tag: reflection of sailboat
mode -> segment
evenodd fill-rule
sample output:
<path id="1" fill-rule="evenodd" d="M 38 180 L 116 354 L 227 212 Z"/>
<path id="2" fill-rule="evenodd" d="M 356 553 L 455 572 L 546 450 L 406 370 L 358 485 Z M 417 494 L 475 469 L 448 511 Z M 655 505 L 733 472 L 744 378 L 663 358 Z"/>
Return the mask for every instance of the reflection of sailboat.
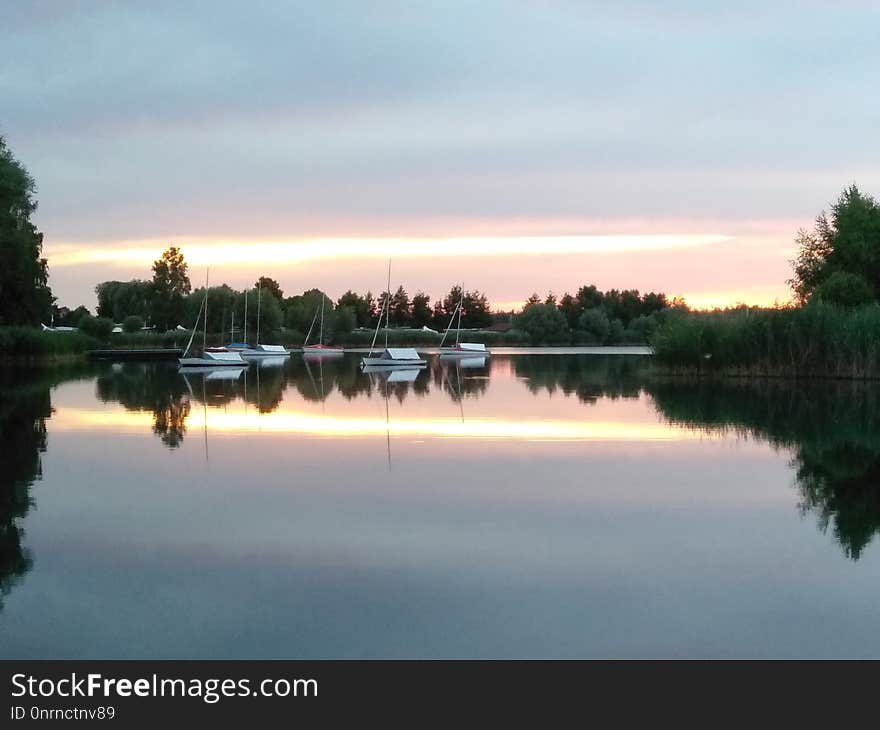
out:
<path id="1" fill-rule="evenodd" d="M 403 382 L 410 383 L 414 383 L 422 369 L 417 367 L 400 368 L 369 366 L 364 366 L 363 372 L 372 374 L 376 374 L 386 383 L 399 383 Z"/>
<path id="2" fill-rule="evenodd" d="M 464 357 L 469 357 L 475 355 L 482 355 L 484 358 L 490 354 L 485 345 L 481 343 L 459 342 L 461 328 L 463 309 L 463 299 L 464 291 L 462 289 L 459 301 L 454 310 L 440 344 L 439 352 L 441 357 L 449 358 Z M 454 322 L 457 314 L 458 316 L 458 324 L 456 328 L 456 336 L 454 345 L 445 347 L 443 346 Z"/>
<path id="3" fill-rule="evenodd" d="M 340 356 L 345 352 L 342 347 L 324 344 L 323 331 L 326 296 L 322 291 L 321 296 L 322 297 L 320 307 L 316 310 L 315 315 L 305 339 L 302 352 L 304 357 L 317 357 Z M 319 313 L 320 313 L 319 338 L 317 344 L 307 344 L 310 337 Z"/>
<path id="4" fill-rule="evenodd" d="M 204 372 L 204 379 L 207 381 L 230 381 L 234 382 L 238 380 L 242 373 L 248 368 L 232 368 L 212 369 L 206 368 Z"/>
<path id="5" fill-rule="evenodd" d="M 268 356 L 257 359 L 256 362 L 258 369 L 269 369 L 283 367 L 288 359 L 289 355 L 282 355 L 280 356 Z"/>
<path id="6" fill-rule="evenodd" d="M 189 342 L 182 358 L 178 360 L 181 369 L 201 368 L 208 367 L 214 369 L 224 367 L 233 367 L 240 368 L 248 366 L 238 352 L 231 351 L 224 347 L 216 348 L 208 348 L 207 343 L 208 282 L 208 275 L 206 271 L 205 294 L 198 313 Z M 203 338 L 203 351 L 201 357 L 187 357 L 197 329 L 199 320 L 202 315 L 204 319 Z"/>
<path id="7" fill-rule="evenodd" d="M 463 357 L 458 359 L 457 363 L 460 369 L 474 369 L 485 368 L 487 361 L 487 357 L 483 356 L 484 357 Z"/>

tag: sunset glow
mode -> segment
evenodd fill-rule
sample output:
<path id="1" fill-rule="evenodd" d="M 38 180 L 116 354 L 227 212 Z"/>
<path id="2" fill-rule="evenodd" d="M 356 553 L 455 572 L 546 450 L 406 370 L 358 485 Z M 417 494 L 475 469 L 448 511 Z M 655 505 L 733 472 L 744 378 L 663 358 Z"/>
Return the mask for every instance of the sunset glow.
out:
<path id="1" fill-rule="evenodd" d="M 389 422 L 377 417 L 319 415 L 294 410 L 263 413 L 209 409 L 207 416 L 208 432 L 231 433 L 257 432 L 308 436 L 353 438 L 391 436 L 527 441 L 672 441 L 705 439 L 705 435 L 694 431 L 664 424 L 603 421 L 545 420 L 511 420 L 496 418 L 462 419 L 456 418 L 392 417 Z M 149 433 L 153 422 L 153 415 L 145 412 L 105 411 L 65 408 L 59 410 L 52 418 L 52 430 L 92 432 L 108 430 Z M 186 420 L 187 430 L 201 430 L 205 425 L 204 411 L 195 406 Z"/>
<path id="2" fill-rule="evenodd" d="M 195 266 L 232 266 L 257 260 L 265 264 L 291 265 L 317 260 L 456 257 L 493 257 L 563 255 L 593 253 L 618 253 L 692 248 L 730 240 L 730 236 L 715 234 L 665 234 L 661 235 L 620 235 L 536 237 L 472 238 L 381 238 L 361 239 L 331 238 L 297 241 L 178 241 L 184 247 L 188 262 Z M 67 266 L 97 263 L 136 264 L 157 259 L 168 242 L 151 241 L 123 243 L 115 246 L 92 247 L 80 244 L 60 244 L 52 247 L 52 266 Z"/>

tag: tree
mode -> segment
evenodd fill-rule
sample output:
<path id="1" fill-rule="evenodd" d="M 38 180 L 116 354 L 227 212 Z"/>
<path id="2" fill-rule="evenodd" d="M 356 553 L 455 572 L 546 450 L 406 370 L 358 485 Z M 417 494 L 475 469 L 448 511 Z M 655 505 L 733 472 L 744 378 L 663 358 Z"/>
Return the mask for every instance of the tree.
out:
<path id="1" fill-rule="evenodd" d="M 43 234 L 37 230 L 30 218 L 38 206 L 35 197 L 35 182 L 26 169 L 14 156 L 7 146 L 4 138 L 0 136 L 0 259 L 3 263 L 0 267 L 0 324 L 35 325 L 50 319 L 54 300 L 48 285 L 48 269 L 46 259 L 42 257 Z"/>
<path id="2" fill-rule="evenodd" d="M 123 320 L 122 327 L 123 331 L 127 333 L 132 333 L 140 331 L 144 325 L 143 319 L 136 315 L 130 315 Z"/>
<path id="3" fill-rule="evenodd" d="M 865 291 L 861 284 L 850 278 L 844 279 L 841 275 L 861 277 L 871 292 L 870 300 L 875 302 L 880 294 L 880 205 L 872 196 L 864 194 L 854 184 L 843 191 L 831 208 L 830 221 L 824 212 L 818 216 L 812 231 L 799 230 L 796 239 L 798 253 L 792 263 L 794 274 L 789 283 L 799 303 L 804 304 L 812 300 L 816 294 L 824 288 L 827 295 L 831 291 L 842 295 L 841 285 L 847 282 L 859 286 L 861 295 L 850 299 L 861 302 Z M 836 280 L 831 282 L 836 273 Z"/>
<path id="4" fill-rule="evenodd" d="M 108 340 L 114 327 L 113 321 L 107 318 L 86 316 L 80 320 L 79 327 L 84 333 L 102 340 Z"/>
<path id="5" fill-rule="evenodd" d="M 492 316 L 490 306 L 486 295 L 478 291 L 465 291 L 459 286 L 454 286 L 443 300 L 441 321 L 434 323 L 445 328 L 460 302 L 462 306 L 462 315 L 461 324 L 462 328 L 482 328 L 492 324 Z M 437 313 L 435 306 L 435 321 Z"/>
<path id="6" fill-rule="evenodd" d="M 148 320 L 150 315 L 150 303 L 153 296 L 153 288 L 151 282 L 135 279 L 127 282 L 109 281 L 99 283 L 95 288 L 98 301 L 97 315 L 112 319 L 116 322 L 120 322 L 128 316 L 135 315 L 140 316 L 143 320 Z"/>
<path id="7" fill-rule="evenodd" d="M 285 300 L 284 319 L 287 327 L 301 333 L 306 334 L 314 321 L 317 328 L 317 322 L 320 317 L 320 309 L 323 299 L 325 310 L 325 330 L 327 326 L 327 314 L 333 310 L 333 303 L 325 293 L 318 289 L 312 289 L 293 297 L 289 297 Z"/>
<path id="8" fill-rule="evenodd" d="M 433 314 L 430 302 L 430 297 L 421 291 L 413 296 L 411 304 L 411 325 L 416 328 L 421 328 L 432 324 Z"/>
<path id="9" fill-rule="evenodd" d="M 826 303 L 849 307 L 854 307 L 869 303 L 874 300 L 874 292 L 867 282 L 864 276 L 859 274 L 835 271 L 816 287 L 812 294 L 816 300 Z"/>
<path id="10" fill-rule="evenodd" d="M 488 299 L 482 292 L 476 291 L 469 291 L 464 294 L 463 307 L 462 326 L 466 328 L 478 329 L 492 325 L 492 315 Z"/>
<path id="11" fill-rule="evenodd" d="M 160 330 L 174 329 L 181 321 L 185 311 L 185 297 L 192 291 L 188 273 L 188 268 L 183 255 L 179 248 L 173 245 L 164 251 L 160 259 L 155 261 L 153 265 L 152 296 L 152 310 L 154 322 Z"/>
<path id="12" fill-rule="evenodd" d="M 270 291 L 277 299 L 279 303 L 283 301 L 284 298 L 283 293 L 278 282 L 270 277 L 265 276 L 261 276 L 254 285 L 254 288 L 264 291 Z"/>
<path id="13" fill-rule="evenodd" d="M 583 311 L 578 320 L 578 330 L 582 332 L 585 340 L 590 343 L 604 344 L 607 340 L 609 336 L 611 327 L 608 317 L 603 308 L 599 307 L 594 307 Z"/>
<path id="14" fill-rule="evenodd" d="M 400 285 L 398 289 L 392 296 L 390 302 L 390 314 L 392 323 L 397 326 L 405 326 L 409 324 L 411 316 L 409 295 Z"/>
<path id="15" fill-rule="evenodd" d="M 566 342 L 570 339 L 565 318 L 556 306 L 538 302 L 525 307 L 521 314 L 514 321 L 514 327 L 527 333 L 533 345 Z"/>
<path id="16" fill-rule="evenodd" d="M 375 309 L 375 304 L 371 292 L 361 296 L 351 290 L 347 290 L 339 299 L 336 304 L 337 308 L 348 308 L 352 310 L 355 316 L 355 326 L 360 327 L 370 327 L 374 323 Z"/>

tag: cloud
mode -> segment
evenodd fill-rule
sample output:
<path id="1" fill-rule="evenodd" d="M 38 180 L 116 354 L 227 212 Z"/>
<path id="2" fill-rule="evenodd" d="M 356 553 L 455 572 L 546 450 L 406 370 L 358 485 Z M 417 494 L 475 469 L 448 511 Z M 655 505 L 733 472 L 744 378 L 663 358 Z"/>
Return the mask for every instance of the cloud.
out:
<path id="1" fill-rule="evenodd" d="M 0 129 L 37 179 L 41 205 L 37 218 L 49 241 L 81 242 L 111 248 L 131 239 L 195 237 L 261 240 L 335 236 L 395 235 L 465 235 L 512 220 L 698 220 L 798 219 L 808 224 L 814 214 L 854 178 L 866 189 L 880 189 L 880 164 L 871 156 L 880 109 L 871 74 L 880 61 L 876 37 L 880 8 L 868 2 L 827 3 L 480 2 L 249 2 L 40 2 L 11 4 L 0 28 Z M 663 234 L 679 229 L 658 224 L 641 232 Z M 589 227 L 563 233 L 588 236 Z"/>

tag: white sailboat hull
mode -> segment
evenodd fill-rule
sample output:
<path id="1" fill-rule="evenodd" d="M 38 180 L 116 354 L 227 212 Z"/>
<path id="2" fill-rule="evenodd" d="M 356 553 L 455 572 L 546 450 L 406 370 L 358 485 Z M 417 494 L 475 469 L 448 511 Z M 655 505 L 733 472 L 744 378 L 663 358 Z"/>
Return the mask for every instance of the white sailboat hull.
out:
<path id="1" fill-rule="evenodd" d="M 344 355 L 344 348 L 329 347 L 309 346 L 308 345 L 303 347 L 302 352 L 303 357 L 310 358 L 337 357 Z"/>
<path id="2" fill-rule="evenodd" d="M 256 360 L 266 358 L 270 358 L 285 357 L 290 355 L 290 351 L 286 349 L 279 351 L 267 351 L 252 349 L 238 351 L 243 359 L 248 360 Z"/>

